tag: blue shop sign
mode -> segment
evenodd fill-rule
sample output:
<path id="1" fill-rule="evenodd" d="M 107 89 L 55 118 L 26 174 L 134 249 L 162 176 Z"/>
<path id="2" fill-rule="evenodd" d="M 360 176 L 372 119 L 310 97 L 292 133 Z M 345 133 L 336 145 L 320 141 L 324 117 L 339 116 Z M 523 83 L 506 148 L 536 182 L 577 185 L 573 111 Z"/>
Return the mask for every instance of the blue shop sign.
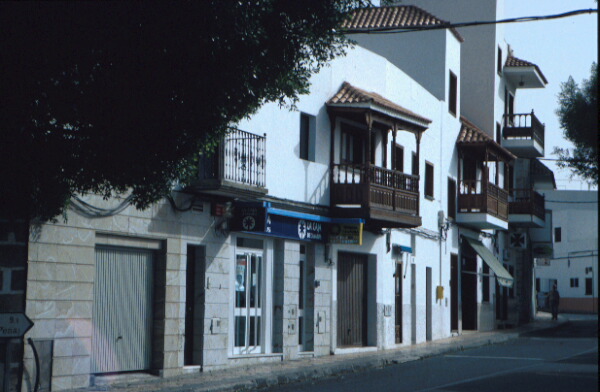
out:
<path id="1" fill-rule="evenodd" d="M 261 203 L 238 203 L 235 207 L 234 217 L 231 224 L 232 230 L 244 232 L 311 242 L 327 242 L 329 230 L 331 223 L 343 223 L 354 224 L 363 223 L 364 221 L 360 219 L 339 219 L 287 210 L 276 208 L 272 208 L 270 202 L 263 202 Z"/>

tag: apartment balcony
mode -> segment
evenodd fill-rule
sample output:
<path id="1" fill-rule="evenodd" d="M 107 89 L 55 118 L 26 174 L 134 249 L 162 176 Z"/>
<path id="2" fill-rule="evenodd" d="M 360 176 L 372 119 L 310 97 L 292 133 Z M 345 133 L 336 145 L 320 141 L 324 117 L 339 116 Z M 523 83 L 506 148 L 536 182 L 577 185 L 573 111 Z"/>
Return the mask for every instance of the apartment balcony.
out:
<path id="1" fill-rule="evenodd" d="M 267 193 L 266 184 L 266 136 L 261 136 L 239 130 L 233 130 L 226 135 L 222 139 L 214 154 L 209 156 L 200 156 L 198 181 L 191 187 L 193 191 L 228 197 L 257 197 Z"/>
<path id="2" fill-rule="evenodd" d="M 539 228 L 544 226 L 545 222 L 545 204 L 544 197 L 537 192 L 531 189 L 513 189 L 511 193 L 509 205 L 509 221 L 511 225 L 522 227 Z"/>
<path id="3" fill-rule="evenodd" d="M 457 223 L 480 230 L 485 229 L 491 229 L 508 230 L 508 214 L 509 210 L 508 197 L 508 192 L 487 181 L 471 180 L 462 180 L 459 185 L 457 218 L 456 219 Z"/>
<path id="4" fill-rule="evenodd" d="M 527 158 L 535 158 L 544 156 L 544 138 L 545 126 L 537 118 L 532 110 L 532 113 L 516 114 L 512 114 L 504 115 L 502 141 L 502 146 L 514 154 L 518 157 Z"/>
<path id="5" fill-rule="evenodd" d="M 421 226 L 421 218 L 419 214 L 419 176 L 403 173 L 399 171 L 382 168 L 368 164 L 332 164 L 331 205 L 335 217 L 361 218 L 366 220 L 366 224 L 373 228 L 409 228 Z"/>

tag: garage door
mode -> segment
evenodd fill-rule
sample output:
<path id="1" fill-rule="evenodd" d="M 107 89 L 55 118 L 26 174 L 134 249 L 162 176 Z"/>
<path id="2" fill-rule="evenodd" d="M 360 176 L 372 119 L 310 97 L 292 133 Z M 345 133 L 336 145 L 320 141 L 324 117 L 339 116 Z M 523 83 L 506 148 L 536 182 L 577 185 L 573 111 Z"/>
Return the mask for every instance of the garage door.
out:
<path id="1" fill-rule="evenodd" d="M 92 352 L 91 368 L 93 373 L 101 373 L 143 370 L 150 369 L 152 322 L 152 288 L 153 252 L 146 250 L 106 247 L 97 247 L 96 252 L 96 276 L 94 288 Z"/>

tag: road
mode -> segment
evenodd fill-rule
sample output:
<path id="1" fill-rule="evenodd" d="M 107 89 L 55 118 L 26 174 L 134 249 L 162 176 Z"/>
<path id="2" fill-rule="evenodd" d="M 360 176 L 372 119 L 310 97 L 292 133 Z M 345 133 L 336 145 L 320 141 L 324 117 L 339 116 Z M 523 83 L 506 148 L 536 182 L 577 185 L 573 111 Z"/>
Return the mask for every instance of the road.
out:
<path id="1" fill-rule="evenodd" d="M 372 371 L 331 378 L 309 383 L 287 385 L 268 389 L 272 392 L 359 391 L 381 392 L 388 391 L 400 392 L 404 391 L 469 392 L 481 391 L 498 392 L 541 391 L 545 392 L 560 391 L 598 391 L 598 320 L 574 320 L 558 328 L 529 334 L 503 344 L 487 346 L 479 348 L 392 366 Z"/>

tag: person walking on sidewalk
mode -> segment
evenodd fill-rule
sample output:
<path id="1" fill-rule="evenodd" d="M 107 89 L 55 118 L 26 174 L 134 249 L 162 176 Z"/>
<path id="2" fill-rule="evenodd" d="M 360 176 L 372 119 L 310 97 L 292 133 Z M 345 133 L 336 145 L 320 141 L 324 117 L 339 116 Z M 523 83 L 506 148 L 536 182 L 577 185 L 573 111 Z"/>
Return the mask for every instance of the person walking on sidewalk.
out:
<path id="1" fill-rule="evenodd" d="M 557 289 L 557 285 L 555 284 L 554 284 L 551 291 L 549 292 L 548 297 L 548 302 L 550 306 L 552 315 L 552 320 L 557 320 L 558 310 L 560 298 L 560 295 Z"/>

